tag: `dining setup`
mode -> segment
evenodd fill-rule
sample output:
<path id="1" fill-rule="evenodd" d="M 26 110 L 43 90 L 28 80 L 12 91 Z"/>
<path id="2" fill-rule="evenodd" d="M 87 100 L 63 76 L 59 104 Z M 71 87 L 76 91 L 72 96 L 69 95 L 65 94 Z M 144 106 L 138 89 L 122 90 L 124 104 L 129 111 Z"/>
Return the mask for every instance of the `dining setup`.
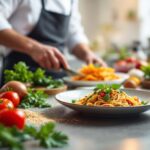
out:
<path id="1" fill-rule="evenodd" d="M 35 1 L 31 0 L 0 0 L 0 149 L 17 150 L 44 150 L 48 149 L 57 150 L 149 150 L 150 146 L 149 137 L 150 139 L 150 55 L 149 6 L 149 0 L 143 0 L 122 1 L 118 0 L 97 0 L 93 1 L 89 0 L 39 0 Z"/>

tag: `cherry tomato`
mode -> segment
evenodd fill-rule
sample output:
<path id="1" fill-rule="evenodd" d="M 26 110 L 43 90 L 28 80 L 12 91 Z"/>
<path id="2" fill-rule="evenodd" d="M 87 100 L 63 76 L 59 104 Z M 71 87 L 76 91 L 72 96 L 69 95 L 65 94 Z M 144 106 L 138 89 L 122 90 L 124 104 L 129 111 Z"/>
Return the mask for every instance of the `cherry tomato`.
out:
<path id="1" fill-rule="evenodd" d="M 126 62 L 131 63 L 135 63 L 136 61 L 136 59 L 132 57 L 130 57 L 126 59 Z"/>
<path id="2" fill-rule="evenodd" d="M 107 94 L 104 92 L 100 92 L 100 96 L 103 97 Z"/>
<path id="3" fill-rule="evenodd" d="M 124 60 L 121 60 L 115 63 L 117 64 L 115 65 L 120 66 L 126 66 L 127 64 L 128 63 Z"/>
<path id="4" fill-rule="evenodd" d="M 12 101 L 9 100 L 5 98 L 0 98 L 0 110 L 7 108 L 9 109 L 13 109 L 14 107 L 14 106 L 12 102 Z"/>
<path id="5" fill-rule="evenodd" d="M 20 102 L 20 98 L 18 94 L 18 93 L 11 91 L 6 91 L 8 92 L 4 92 L 0 94 L 0 98 L 5 98 L 11 101 L 13 101 L 11 102 L 15 105 L 13 106 L 16 107 L 18 106 Z"/>
<path id="6" fill-rule="evenodd" d="M 139 69 L 140 69 L 142 65 L 138 60 L 136 63 L 136 68 Z"/>
<path id="7" fill-rule="evenodd" d="M 20 129 L 23 129 L 25 124 L 25 116 L 24 112 L 18 109 L 2 109 L 4 110 L 0 111 L 0 123 L 8 127 L 12 127 L 15 126 Z"/>

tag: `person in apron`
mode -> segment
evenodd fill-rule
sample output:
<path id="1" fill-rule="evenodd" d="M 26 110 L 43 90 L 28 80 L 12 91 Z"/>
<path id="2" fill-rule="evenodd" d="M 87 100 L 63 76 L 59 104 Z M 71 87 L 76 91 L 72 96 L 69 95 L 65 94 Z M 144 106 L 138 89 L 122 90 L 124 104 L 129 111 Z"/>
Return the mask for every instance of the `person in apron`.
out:
<path id="1" fill-rule="evenodd" d="M 39 2 L 41 2 L 42 7 L 41 11 L 40 16 L 37 23 L 32 30 L 27 36 L 29 39 L 33 39 L 37 42 L 41 43 L 45 46 L 53 47 L 58 49 L 55 52 L 58 58 L 61 63 L 59 64 L 59 68 L 63 66 L 67 68 L 68 66 L 61 54 L 58 53 L 63 53 L 64 49 L 65 48 L 68 36 L 69 25 L 72 11 L 72 9 L 68 15 L 55 12 L 45 9 L 46 5 L 44 0 L 39 0 Z M 19 51 L 14 48 L 5 58 L 4 61 L 4 69 L 12 69 L 13 65 L 18 62 L 20 61 L 24 61 L 30 68 L 33 72 L 37 67 L 43 66 L 40 64 L 39 66 L 39 62 L 35 61 L 36 58 L 32 58 L 28 51 L 28 53 L 24 53 L 21 51 Z M 100 60 L 94 56 L 92 52 L 88 51 L 86 51 L 87 47 L 82 45 L 80 46 L 75 47 L 74 54 L 75 55 L 80 59 L 84 58 L 86 53 L 88 52 L 87 59 L 88 60 L 84 59 L 84 61 L 88 62 L 88 63 Z M 47 69 L 45 74 L 48 74 L 55 78 L 60 78 L 66 75 L 65 72 L 61 71 L 57 72 L 52 71 L 52 69 Z M 2 44 L 9 47 L 9 43 L 7 40 L 7 45 L 3 37 L 0 36 L 0 44 Z M 70 5 L 72 8 L 73 1 L 77 1 L 75 0 L 70 0 Z M 35 52 L 37 57 L 40 55 L 37 50 L 37 52 Z M 20 2 L 29 2 L 29 0 L 27 1 L 23 0 Z M 46 62 L 43 58 L 42 63 Z M 20 43 L 17 43 L 13 45 L 16 45 Z M 51 56 L 50 60 L 53 57 Z M 16 18 L 16 22 L 17 24 L 17 20 Z M 3 20 L 4 22 L 7 20 Z M 18 38 L 16 39 L 19 39 L 19 35 Z M 1 3 L 2 0 L 0 0 Z M 19 5 L 20 4 L 16 5 L 19 6 Z M 5 11 L 5 9 L 2 10 Z M 22 11 L 19 12 L 22 13 Z M 24 8 L 23 6 L 22 9 Z M 11 39 L 12 41 L 12 36 Z M 88 59 L 91 58 L 93 59 Z"/>
<path id="2" fill-rule="evenodd" d="M 37 24 L 34 28 L 27 36 L 40 42 L 44 44 L 53 46 L 60 50 L 63 53 L 65 46 L 66 41 L 67 39 L 68 29 L 70 17 L 71 14 L 69 15 L 58 14 L 58 13 L 47 11 L 45 8 L 45 0 L 41 0 L 42 6 L 42 8 L 39 20 Z M 4 68 L 7 69 L 12 69 L 14 64 L 15 64 L 20 61 L 24 61 L 29 67 L 30 65 L 30 70 L 34 71 L 37 67 L 41 67 L 28 55 L 23 53 L 12 51 L 4 60 Z M 63 71 L 54 71 L 46 70 L 46 74 L 48 74 L 54 77 L 55 78 L 60 78 L 66 75 L 67 74 Z"/>

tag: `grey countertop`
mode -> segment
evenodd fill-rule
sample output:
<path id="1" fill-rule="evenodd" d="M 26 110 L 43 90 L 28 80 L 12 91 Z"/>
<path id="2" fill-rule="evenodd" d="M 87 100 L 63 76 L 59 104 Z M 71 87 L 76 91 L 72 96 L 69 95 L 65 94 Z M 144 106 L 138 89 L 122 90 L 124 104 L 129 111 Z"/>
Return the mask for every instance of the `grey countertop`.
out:
<path id="1" fill-rule="evenodd" d="M 60 149 L 65 150 L 149 150 L 150 148 L 150 111 L 147 112 L 135 118 L 97 118 L 84 116 L 72 110 L 67 108 L 56 102 L 57 101 L 53 98 L 55 97 L 51 97 L 47 100 L 52 104 L 53 107 L 49 109 L 36 109 L 33 111 L 39 111 L 43 113 L 46 117 L 54 119 L 57 123 L 57 128 L 65 133 L 69 136 L 69 144 L 63 148 Z M 27 147 L 28 150 L 30 149 L 34 150 L 35 149 L 41 150 L 41 148 L 39 148 L 32 144 L 29 145 Z M 59 150 L 59 148 L 55 149 Z"/>

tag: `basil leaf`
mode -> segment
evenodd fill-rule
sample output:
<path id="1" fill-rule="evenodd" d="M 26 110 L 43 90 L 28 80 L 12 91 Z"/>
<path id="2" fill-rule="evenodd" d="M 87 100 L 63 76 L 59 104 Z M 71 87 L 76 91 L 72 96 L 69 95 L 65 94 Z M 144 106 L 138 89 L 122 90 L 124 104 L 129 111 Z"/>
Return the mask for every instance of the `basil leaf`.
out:
<path id="1" fill-rule="evenodd" d="M 120 88 L 122 86 L 119 84 L 112 84 L 111 87 L 112 89 L 116 90 Z"/>
<path id="2" fill-rule="evenodd" d="M 108 101 L 110 99 L 110 95 L 108 94 L 107 94 L 102 98 L 106 101 Z"/>

